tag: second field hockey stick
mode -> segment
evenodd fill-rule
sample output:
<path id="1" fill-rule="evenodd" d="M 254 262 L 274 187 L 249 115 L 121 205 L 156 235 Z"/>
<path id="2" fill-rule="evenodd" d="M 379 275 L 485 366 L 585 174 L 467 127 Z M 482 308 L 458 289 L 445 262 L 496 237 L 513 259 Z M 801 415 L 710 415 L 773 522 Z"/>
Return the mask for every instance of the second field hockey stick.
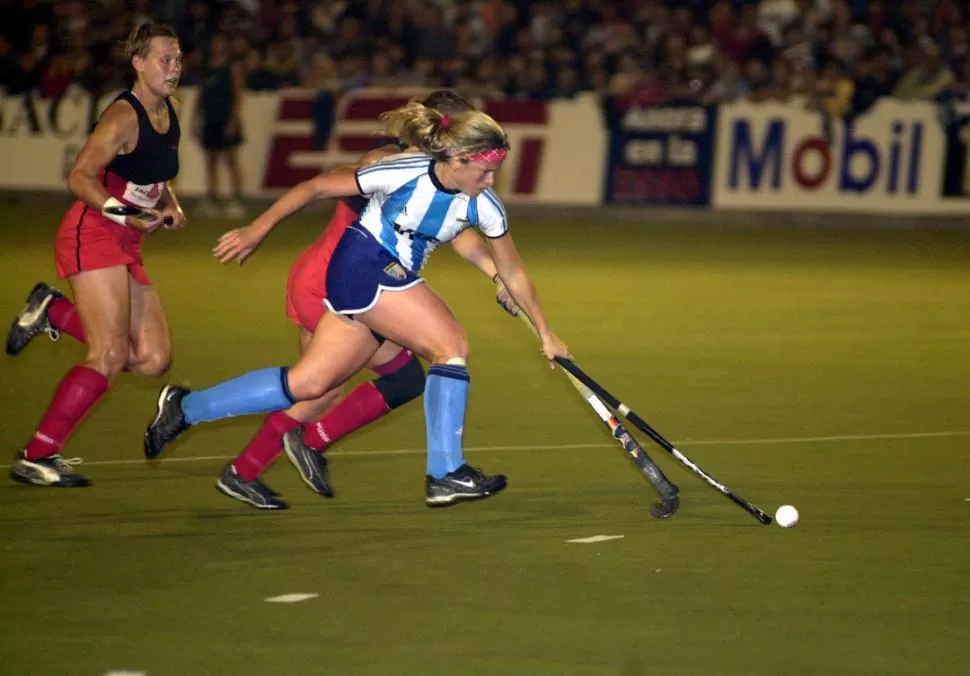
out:
<path id="1" fill-rule="evenodd" d="M 656 518 L 666 518 L 674 514 L 679 506 L 678 487 L 670 482 L 659 468 L 646 453 L 638 442 L 625 428 L 594 393 L 568 371 L 563 371 L 571 383 L 608 429 L 615 440 L 639 467 L 641 471 L 660 496 L 662 501 L 651 506 L 650 513 Z M 532 320 L 520 308 L 518 315 L 537 337 L 539 337 Z"/>
<path id="2" fill-rule="evenodd" d="M 672 444 L 628 407 L 613 396 L 569 359 L 557 357 L 555 361 L 566 371 L 585 385 L 614 409 L 624 416 L 638 429 L 649 436 L 652 440 L 713 487 L 745 510 L 765 525 L 770 524 L 773 520 L 767 513 L 747 501 L 719 482 L 693 462 L 677 449 Z"/>

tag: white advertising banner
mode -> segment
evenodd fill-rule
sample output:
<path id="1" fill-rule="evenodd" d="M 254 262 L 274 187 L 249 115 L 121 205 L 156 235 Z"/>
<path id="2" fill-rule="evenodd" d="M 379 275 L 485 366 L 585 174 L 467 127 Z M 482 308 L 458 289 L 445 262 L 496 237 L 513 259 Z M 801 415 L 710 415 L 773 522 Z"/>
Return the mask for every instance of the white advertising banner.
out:
<path id="1" fill-rule="evenodd" d="M 883 98 L 868 112 L 848 124 L 836 119 L 828 125 L 820 113 L 795 104 L 740 102 L 719 107 L 715 148 L 713 206 L 717 209 L 756 209 L 919 213 L 970 212 L 970 202 L 942 198 L 946 138 L 939 122 L 938 107 L 928 102 L 903 102 Z"/>
<path id="2" fill-rule="evenodd" d="M 330 125 L 324 130 L 318 108 L 319 92 L 300 90 L 247 94 L 243 111 L 244 144 L 239 151 L 244 177 L 244 193 L 249 196 L 272 196 L 330 167 L 355 162 L 360 155 L 375 144 L 380 127 L 376 116 L 424 92 L 416 91 L 362 89 L 343 96 L 334 108 Z M 486 101 L 484 108 L 504 126 L 513 148 L 500 176 L 499 191 L 508 203 L 595 205 L 601 203 L 607 139 L 598 102 L 592 97 L 569 101 L 545 103 L 506 99 Z M 115 91 L 96 101 L 82 90 L 73 90 L 56 103 L 30 97 L 8 97 L 0 99 L 0 151 L 5 161 L 0 163 L 0 189 L 65 190 L 65 176 L 99 114 L 117 96 Z M 197 196 L 205 193 L 205 167 L 203 153 L 194 134 L 197 90 L 185 87 L 176 97 L 181 104 L 180 172 L 176 184 L 180 195 Z M 220 172 L 220 193 L 228 192 L 228 177 L 224 168 Z"/>

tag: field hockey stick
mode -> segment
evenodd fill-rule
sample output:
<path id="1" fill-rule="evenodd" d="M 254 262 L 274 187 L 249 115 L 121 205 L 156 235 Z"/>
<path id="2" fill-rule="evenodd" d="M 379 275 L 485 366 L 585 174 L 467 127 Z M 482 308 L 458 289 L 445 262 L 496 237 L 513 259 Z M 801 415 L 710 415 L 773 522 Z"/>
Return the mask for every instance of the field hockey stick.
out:
<path id="1" fill-rule="evenodd" d="M 628 419 L 635 427 L 650 437 L 653 441 L 721 493 L 766 525 L 772 523 L 772 518 L 762 510 L 744 499 L 715 479 L 682 453 L 660 434 L 628 407 L 613 396 L 569 359 L 557 357 L 555 361 L 566 371 L 591 390 L 611 407 Z"/>
<path id="2" fill-rule="evenodd" d="M 661 497 L 662 501 L 651 506 L 650 513 L 656 518 L 666 518 L 674 514 L 679 506 L 678 487 L 670 482 L 637 441 L 594 393 L 567 371 L 563 371 L 571 383 L 608 429 L 615 440 L 638 466 L 644 475 Z M 518 315 L 538 338 L 538 333 L 530 318 L 520 308 Z"/>
<path id="3" fill-rule="evenodd" d="M 138 207 L 126 205 L 120 206 L 112 206 L 104 208 L 104 212 L 108 214 L 122 216 L 131 216 L 137 218 L 144 218 L 148 215 L 146 211 Z M 163 225 L 172 225 L 175 219 L 171 216 L 166 216 L 163 220 Z"/>

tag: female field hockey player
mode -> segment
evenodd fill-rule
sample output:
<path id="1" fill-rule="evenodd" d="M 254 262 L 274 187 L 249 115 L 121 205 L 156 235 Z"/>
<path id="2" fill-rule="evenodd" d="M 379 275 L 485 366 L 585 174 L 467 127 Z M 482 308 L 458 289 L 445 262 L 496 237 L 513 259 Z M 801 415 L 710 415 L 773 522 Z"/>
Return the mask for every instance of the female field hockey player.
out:
<path id="1" fill-rule="evenodd" d="M 418 275 L 434 248 L 456 237 L 465 228 L 476 227 L 487 237 L 500 276 L 517 304 L 536 324 L 547 359 L 568 355 L 567 349 L 548 325 L 535 290 L 509 234 L 504 209 L 491 188 L 509 147 L 502 128 L 485 113 L 473 111 L 447 116 L 415 102 L 382 116 L 389 136 L 412 140 L 425 154 L 401 154 L 364 168 L 335 170 L 310 180 L 289 191 L 258 219 L 222 244 L 221 253 L 232 259 L 248 255 L 279 222 L 314 199 L 366 195 L 370 197 L 358 221 L 342 235 L 327 270 L 327 309 L 306 352 L 294 367 L 257 370 L 204 391 L 192 392 L 175 384 L 164 387 L 160 395 L 156 414 L 145 433 L 145 454 L 153 458 L 191 425 L 232 416 L 286 409 L 295 402 L 315 398 L 341 384 L 367 363 L 380 346 L 374 333 L 411 349 L 431 362 L 424 391 L 428 447 L 425 503 L 437 507 L 491 496 L 507 487 L 505 475 L 488 475 L 464 463 L 462 437 L 469 382 L 467 367 L 468 347 L 463 330 L 444 301 Z"/>
<path id="2" fill-rule="evenodd" d="M 287 410 L 271 413 L 241 454 L 224 469 L 216 484 L 218 489 L 229 496 L 261 509 L 285 509 L 288 505 L 258 478 L 284 449 L 306 483 L 321 496 L 332 497 L 334 493 L 322 453 L 336 441 L 420 396 L 424 392 L 425 374 L 419 360 L 412 352 L 388 341 L 382 341 L 381 345 L 367 366 L 379 376 L 376 380 L 359 385 L 347 396 L 334 405 L 341 392 L 339 387 L 314 400 L 298 402 Z M 299 329 L 301 353 L 305 352 L 325 310 L 326 271 L 334 249 L 346 229 L 355 222 L 366 201 L 359 197 L 340 200 L 331 222 L 315 242 L 300 254 L 290 271 L 287 283 L 287 314 Z M 451 242 L 459 254 L 493 280 L 498 276 L 487 245 L 475 232 L 467 229 Z M 426 106 L 449 116 L 474 109 L 473 105 L 452 90 L 436 90 L 421 102 Z M 400 140 L 370 151 L 362 157 L 358 166 L 363 166 L 406 149 Z M 503 285 L 498 281 L 497 300 L 510 313 L 515 313 L 514 305 Z M 235 236 L 235 230 L 222 236 L 222 241 Z"/>
<path id="3" fill-rule="evenodd" d="M 73 292 L 73 303 L 53 288 L 40 282 L 30 293 L 27 306 L 13 324 L 7 342 L 7 353 L 16 354 L 38 333 L 68 333 L 89 348 L 85 360 L 72 368 L 60 383 L 32 439 L 18 455 L 10 471 L 13 479 L 26 484 L 75 487 L 90 485 L 59 453 L 69 436 L 96 402 L 107 392 L 111 378 L 124 369 L 150 378 L 165 374 L 171 358 L 171 342 L 165 312 L 142 263 L 141 248 L 143 237 L 161 227 L 175 229 L 185 224 L 185 218 L 169 182 L 177 176 L 180 129 L 177 107 L 173 99 L 182 69 L 182 56 L 176 34 L 168 25 L 147 22 L 132 30 L 127 42 L 127 53 L 136 76 L 133 88 L 120 94 L 101 116 L 70 172 L 67 185 L 77 199 L 63 219 L 56 237 L 55 260 L 59 276 L 68 280 Z M 123 215 L 123 211 L 138 211 L 139 215 Z"/>

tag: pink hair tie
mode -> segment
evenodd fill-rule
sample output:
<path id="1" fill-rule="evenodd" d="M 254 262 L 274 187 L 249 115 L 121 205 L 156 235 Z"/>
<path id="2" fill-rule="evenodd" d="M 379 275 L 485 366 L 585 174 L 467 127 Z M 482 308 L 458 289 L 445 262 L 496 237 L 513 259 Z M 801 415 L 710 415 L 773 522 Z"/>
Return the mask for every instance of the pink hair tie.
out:
<path id="1" fill-rule="evenodd" d="M 485 162 L 501 162 L 506 158 L 508 151 L 504 148 L 494 148 L 470 155 L 466 158 L 470 161 Z"/>
<path id="2" fill-rule="evenodd" d="M 443 129 L 447 129 L 451 123 L 452 119 L 449 115 L 443 115 L 442 119 L 441 120 L 441 128 Z"/>

